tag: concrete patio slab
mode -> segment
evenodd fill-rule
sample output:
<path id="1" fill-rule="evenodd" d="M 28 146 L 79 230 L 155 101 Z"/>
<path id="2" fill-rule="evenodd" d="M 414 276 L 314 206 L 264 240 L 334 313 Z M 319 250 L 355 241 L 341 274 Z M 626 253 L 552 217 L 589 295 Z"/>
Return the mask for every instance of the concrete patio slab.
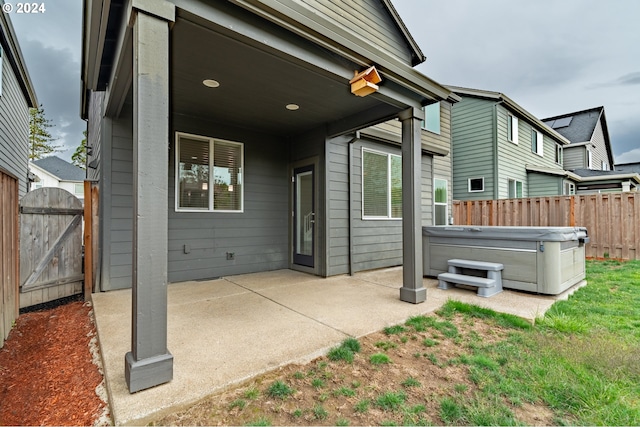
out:
<path id="1" fill-rule="evenodd" d="M 94 294 L 93 303 L 111 411 L 115 425 L 143 424 L 165 413 L 184 407 L 209 395 L 262 373 L 290 363 L 305 363 L 322 354 L 349 336 L 359 337 L 391 325 L 400 323 L 412 316 L 433 312 L 450 298 L 521 316 L 530 320 L 543 313 L 559 298 L 507 291 L 489 298 L 478 297 L 474 291 L 462 289 L 439 290 L 435 279 L 423 279 L 427 291 L 427 302 L 416 305 L 399 301 L 399 289 L 402 285 L 402 268 L 398 267 L 346 276 L 323 278 L 288 270 L 243 275 L 207 281 L 175 283 L 168 286 L 168 347 L 174 358 L 174 378 L 170 383 L 129 395 L 124 378 L 124 354 L 131 349 L 131 290 Z"/>

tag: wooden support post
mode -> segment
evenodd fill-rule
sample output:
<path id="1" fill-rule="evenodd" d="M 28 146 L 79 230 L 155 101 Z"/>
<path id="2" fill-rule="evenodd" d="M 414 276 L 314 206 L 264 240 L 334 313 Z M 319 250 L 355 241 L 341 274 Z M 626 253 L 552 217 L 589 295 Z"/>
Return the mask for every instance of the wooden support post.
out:
<path id="1" fill-rule="evenodd" d="M 168 170 L 169 118 L 169 22 L 175 19 L 175 6 L 163 0 L 138 4 L 154 10 L 133 10 L 131 20 L 133 28 L 133 219 L 132 324 L 132 350 L 125 355 L 125 377 L 130 394 L 171 381 L 173 377 L 173 357 L 167 347 L 167 262 L 168 240 Z"/>
<path id="2" fill-rule="evenodd" d="M 423 285 L 422 234 L 421 207 L 421 180 L 422 176 L 421 122 L 424 118 L 424 113 L 416 108 L 410 108 L 401 113 L 399 117 L 402 123 L 402 202 L 403 258 L 403 285 L 400 291 L 400 300 L 415 303 L 425 302 L 426 298 L 426 290 Z"/>

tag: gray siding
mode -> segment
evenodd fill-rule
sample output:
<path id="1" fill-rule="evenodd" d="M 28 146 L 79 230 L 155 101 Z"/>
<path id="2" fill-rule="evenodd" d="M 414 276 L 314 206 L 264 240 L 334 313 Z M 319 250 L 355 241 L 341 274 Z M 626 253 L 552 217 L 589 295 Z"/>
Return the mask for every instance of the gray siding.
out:
<path id="1" fill-rule="evenodd" d="M 133 176 L 132 150 L 133 146 L 132 134 L 133 130 L 132 115 L 132 104 L 126 103 L 123 108 L 120 119 L 105 119 L 103 125 L 103 138 L 100 153 L 100 158 L 102 173 L 100 178 L 101 184 L 101 199 L 100 203 L 102 218 L 102 253 L 101 286 L 102 290 L 109 290 L 127 288 L 131 286 L 132 276 L 132 243 L 133 209 L 132 184 Z"/>
<path id="2" fill-rule="evenodd" d="M 565 170 L 570 170 L 587 168 L 587 161 L 586 146 L 573 146 L 569 145 L 564 147 L 563 152 L 563 165 Z"/>
<path id="3" fill-rule="evenodd" d="M 2 80 L 2 93 L 0 97 L 0 167 L 19 179 L 19 197 L 21 198 L 27 191 L 29 120 L 29 107 L 20 88 L 18 78 L 11 67 L 7 51 L 3 45 L 3 52 L 1 76 Z"/>
<path id="4" fill-rule="evenodd" d="M 529 197 L 540 197 L 561 195 L 563 191 L 563 177 L 536 173 L 528 173 L 528 179 Z"/>
<path id="5" fill-rule="evenodd" d="M 528 180 L 526 165 L 542 167 L 562 171 L 561 167 L 555 163 L 555 141 L 547 135 L 543 135 L 543 157 L 532 151 L 532 133 L 534 129 L 541 132 L 540 128 L 535 127 L 516 114 L 512 113 L 518 120 L 518 143 L 516 144 L 507 140 L 507 118 L 510 113 L 502 104 L 497 107 L 497 117 L 499 190 L 498 199 L 508 197 L 508 179 L 515 179 L 523 182 L 523 197 L 530 197 L 536 192 L 549 190 L 548 188 L 537 191 L 531 187 L 535 183 Z"/>
<path id="6" fill-rule="evenodd" d="M 91 92 L 89 100 L 87 131 L 87 144 L 91 149 L 91 155 L 87 155 L 87 164 L 91 163 L 96 167 L 87 167 L 87 179 L 94 180 L 99 180 L 101 171 L 101 154 L 102 148 L 103 130 L 102 126 L 103 122 L 103 105 L 105 96 L 105 92 Z"/>
<path id="7" fill-rule="evenodd" d="M 364 270 L 402 265 L 402 219 L 362 220 L 362 147 L 386 153 L 401 155 L 400 147 L 363 138 L 353 143 L 353 175 L 351 176 L 353 192 L 350 209 L 353 220 L 353 234 L 352 239 L 354 272 Z M 330 227 L 328 241 L 329 246 L 328 275 L 349 273 L 349 168 L 348 163 L 349 137 L 339 137 L 328 141 L 329 153 L 328 167 L 329 175 L 329 221 Z M 422 164 L 422 188 L 423 224 L 428 225 L 432 224 L 433 182 L 432 156 L 424 154 Z"/>
<path id="8" fill-rule="evenodd" d="M 169 232 L 168 277 L 170 282 L 199 279 L 279 269 L 288 267 L 289 188 L 288 173 L 287 145 L 285 141 L 275 140 L 271 137 L 216 125 L 208 121 L 176 115 L 174 119 L 174 131 L 182 132 L 235 141 L 244 143 L 244 213 L 180 212 L 175 211 L 175 147 L 172 139 L 170 152 L 169 179 Z M 227 252 L 235 254 L 235 260 L 227 260 Z M 185 253 L 185 244 L 189 253 Z"/>
<path id="9" fill-rule="evenodd" d="M 398 29 L 380 0 L 366 0 L 345 2 L 332 0 L 298 0 L 318 15 L 334 23 L 345 33 L 363 40 L 375 41 L 374 47 L 394 56 L 406 64 L 411 64 L 411 52 L 402 34 Z"/>
<path id="10" fill-rule="evenodd" d="M 454 104 L 452 108 L 452 147 L 453 179 L 452 191 L 454 200 L 477 200 L 493 198 L 494 176 L 494 106 L 492 102 L 476 98 L 464 97 L 461 102 Z M 485 192 L 468 192 L 468 179 L 484 177 Z"/>
<path id="11" fill-rule="evenodd" d="M 598 170 L 602 169 L 602 162 L 606 162 L 609 166 L 609 170 L 613 170 L 613 165 L 609 164 L 609 162 L 606 147 L 606 142 L 604 134 L 602 127 L 601 119 L 597 123 L 592 136 L 591 141 L 595 147 L 592 148 L 592 158 L 593 162 L 592 169 Z"/>

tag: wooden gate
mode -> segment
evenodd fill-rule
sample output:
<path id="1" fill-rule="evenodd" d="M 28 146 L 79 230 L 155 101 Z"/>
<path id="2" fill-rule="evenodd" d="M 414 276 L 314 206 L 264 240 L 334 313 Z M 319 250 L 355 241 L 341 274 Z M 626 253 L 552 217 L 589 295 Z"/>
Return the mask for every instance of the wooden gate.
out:
<path id="1" fill-rule="evenodd" d="M 70 193 L 60 188 L 41 188 L 26 194 L 21 200 L 20 209 L 20 308 L 26 307 L 81 293 L 83 277 L 82 264 L 82 228 L 83 210 L 82 203 Z"/>
<path id="2" fill-rule="evenodd" d="M 18 183 L 17 179 L 0 171 L 0 348 L 7 337 L 18 314 L 18 257 L 19 253 L 18 242 Z"/>

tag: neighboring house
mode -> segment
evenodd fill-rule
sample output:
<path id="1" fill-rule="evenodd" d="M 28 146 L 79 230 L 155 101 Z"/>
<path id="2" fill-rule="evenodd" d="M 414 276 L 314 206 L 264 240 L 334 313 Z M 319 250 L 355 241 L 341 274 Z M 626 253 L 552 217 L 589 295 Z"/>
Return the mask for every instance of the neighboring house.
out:
<path id="1" fill-rule="evenodd" d="M 451 90 L 463 99 L 452 106 L 453 198 L 457 200 L 479 200 L 547 196 L 563 194 L 570 191 L 570 183 L 574 175 L 566 172 L 562 167 L 563 149 L 570 143 L 567 139 L 547 126 L 504 94 L 490 91 L 448 86 Z"/>
<path id="2" fill-rule="evenodd" d="M 19 278 L 18 215 L 19 200 L 28 190 L 29 108 L 38 105 L 34 90 L 13 28 L 7 13 L 0 12 L 0 237 L 0 320 L 0 347 L 8 334 L 18 313 L 17 295 Z M 0 6 L 5 3 L 0 0 Z"/>
<path id="3" fill-rule="evenodd" d="M 133 286 L 132 352 L 126 354 L 125 376 L 131 393 L 172 379 L 172 357 L 166 346 L 166 282 L 203 279 L 243 273 L 289 268 L 325 276 L 384 266 L 404 264 L 400 300 L 417 303 L 427 298 L 422 282 L 422 225 L 445 222 L 450 214 L 450 108 L 460 97 L 412 68 L 426 59 L 388 0 L 363 0 L 337 3 L 326 0 L 181 1 L 86 0 L 84 6 L 82 116 L 88 120 L 88 178 L 100 182 L 101 287 L 102 291 Z"/>
<path id="4" fill-rule="evenodd" d="M 597 107 L 585 110 L 542 119 L 544 123 L 569 140 L 571 144 L 564 148 L 564 155 L 563 166 L 565 170 L 589 169 L 594 170 L 612 170 L 614 162 L 605 114 L 604 107 Z"/>
<path id="5" fill-rule="evenodd" d="M 86 175 L 84 170 L 56 156 L 51 156 L 30 162 L 30 169 L 32 173 L 36 177 L 32 183 L 30 190 L 45 187 L 58 187 L 68 191 L 82 201 L 84 198 L 84 180 Z"/>
<path id="6" fill-rule="evenodd" d="M 613 170 L 606 171 L 587 169 L 576 169 L 571 172 L 578 176 L 576 179 L 576 189 L 575 194 L 587 194 L 609 192 L 621 192 L 637 191 L 640 187 L 640 172 Z"/>
<path id="7" fill-rule="evenodd" d="M 615 164 L 614 169 L 615 170 L 621 172 L 632 172 L 639 173 L 640 175 L 640 162 L 634 162 L 630 163 L 619 163 Z"/>
<path id="8" fill-rule="evenodd" d="M 638 185 L 638 171 L 613 170 L 614 161 L 604 107 L 603 106 L 543 119 L 543 122 L 568 139 L 571 143 L 564 148 L 564 169 L 576 175 L 572 177 L 575 188 L 575 194 L 628 191 L 637 191 Z"/>

